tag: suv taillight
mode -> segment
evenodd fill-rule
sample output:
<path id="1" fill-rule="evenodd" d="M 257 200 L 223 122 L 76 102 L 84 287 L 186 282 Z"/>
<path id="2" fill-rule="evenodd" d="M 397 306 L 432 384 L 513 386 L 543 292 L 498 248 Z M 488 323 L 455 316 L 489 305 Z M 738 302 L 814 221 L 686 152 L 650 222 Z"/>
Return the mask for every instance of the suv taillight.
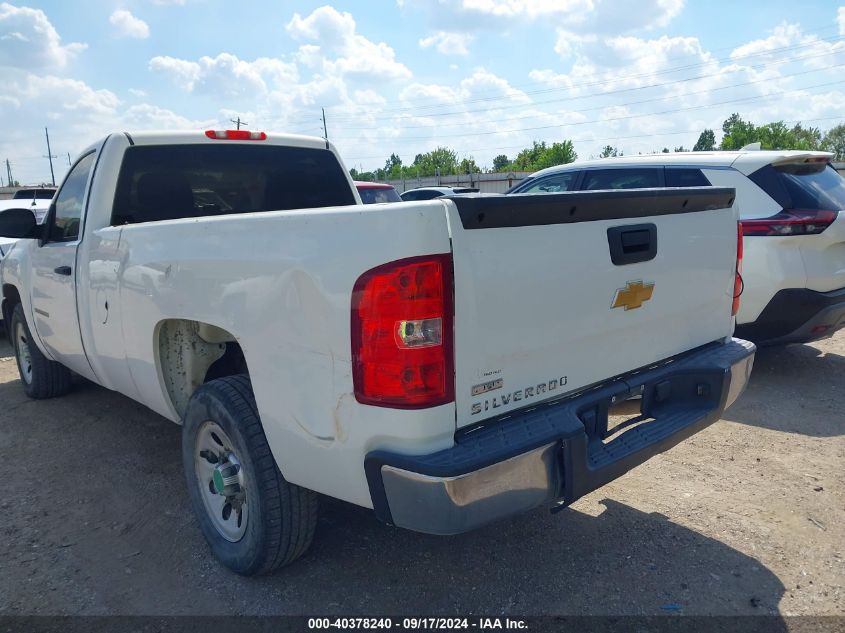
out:
<path id="1" fill-rule="evenodd" d="M 731 316 L 736 316 L 739 310 L 740 304 L 740 298 L 744 289 L 742 275 L 741 277 L 743 253 L 743 244 L 744 228 L 742 223 L 737 223 L 737 241 L 736 264 L 735 278 Z"/>
<path id="2" fill-rule="evenodd" d="M 450 253 L 397 260 L 367 271 L 356 282 L 353 290 L 351 321 L 353 382 L 357 401 L 365 404 L 396 408 L 426 408 L 452 402 L 454 398 L 452 260 Z"/>
<path id="3" fill-rule="evenodd" d="M 829 210 L 795 209 L 785 209 L 781 212 L 768 218 L 745 220 L 741 221 L 745 236 L 784 236 L 818 234 L 822 232 L 833 223 L 837 216 L 837 212 Z"/>

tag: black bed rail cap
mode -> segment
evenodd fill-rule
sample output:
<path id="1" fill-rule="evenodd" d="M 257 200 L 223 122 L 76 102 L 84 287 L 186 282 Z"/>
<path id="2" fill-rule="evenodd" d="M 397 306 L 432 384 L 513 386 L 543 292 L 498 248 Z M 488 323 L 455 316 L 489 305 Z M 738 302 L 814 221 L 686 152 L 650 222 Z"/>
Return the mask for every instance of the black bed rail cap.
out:
<path id="1" fill-rule="evenodd" d="M 486 194 L 465 194 L 444 196 L 456 205 L 464 229 L 480 229 L 551 225 L 601 220 L 632 219 L 672 214 L 700 212 L 719 209 L 731 208 L 735 198 L 735 189 L 722 187 L 683 187 L 673 188 L 579 191 L 555 193 L 494 195 Z"/>

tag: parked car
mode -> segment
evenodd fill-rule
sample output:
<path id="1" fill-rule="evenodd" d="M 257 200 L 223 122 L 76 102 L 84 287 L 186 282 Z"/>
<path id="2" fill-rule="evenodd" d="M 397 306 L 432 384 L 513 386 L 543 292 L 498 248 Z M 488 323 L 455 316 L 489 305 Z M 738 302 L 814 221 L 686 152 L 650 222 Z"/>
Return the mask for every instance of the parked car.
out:
<path id="1" fill-rule="evenodd" d="M 480 189 L 469 187 L 422 187 L 404 191 L 400 196 L 403 201 L 412 201 L 427 200 L 448 195 L 471 193 L 477 193 Z"/>
<path id="2" fill-rule="evenodd" d="M 55 193 L 56 189 L 49 187 L 26 187 L 17 190 L 12 199 L 20 200 L 24 199 L 51 200 Z"/>
<path id="3" fill-rule="evenodd" d="M 400 202 L 401 198 L 393 186 L 388 184 L 359 181 L 354 181 L 354 184 L 364 204 Z"/>
<path id="4" fill-rule="evenodd" d="M 336 149 L 322 138 L 214 130 L 206 132 L 112 134 L 87 148 L 70 169 L 41 228 L 26 208 L 0 212 L 0 234 L 21 240 L 0 265 L 2 302 L 24 391 L 32 398 L 60 397 L 71 388 L 71 372 L 119 392 L 182 425 L 182 456 L 190 500 L 210 549 L 225 565 L 242 574 L 265 573 L 298 558 L 310 546 L 317 523 L 317 492 L 373 509 L 381 521 L 434 535 L 459 533 L 538 506 L 566 505 L 711 424 L 740 394 L 749 378 L 755 347 L 731 337 L 740 249 L 733 189 L 712 187 L 642 192 L 583 192 L 550 196 L 471 197 L 362 207 Z M 607 414 L 611 404 L 639 395 L 643 414 L 618 426 Z M 228 202 L 223 214 L 211 191 Z"/>
<path id="5" fill-rule="evenodd" d="M 743 268 L 742 306 L 737 316 L 737 335 L 760 343 L 773 344 L 806 342 L 831 335 L 845 325 L 845 180 L 830 164 L 831 154 L 822 152 L 745 150 L 734 152 L 689 152 L 603 159 L 567 164 L 539 171 L 512 188 L 509 193 L 542 193 L 592 190 L 715 185 L 736 188 L 736 201 L 745 237 Z"/>

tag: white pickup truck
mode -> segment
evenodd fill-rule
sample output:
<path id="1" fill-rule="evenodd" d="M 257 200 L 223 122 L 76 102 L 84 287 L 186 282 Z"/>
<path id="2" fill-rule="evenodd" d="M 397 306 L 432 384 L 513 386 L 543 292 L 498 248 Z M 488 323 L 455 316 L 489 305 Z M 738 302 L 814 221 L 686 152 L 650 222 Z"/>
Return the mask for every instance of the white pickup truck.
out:
<path id="1" fill-rule="evenodd" d="M 458 533 L 539 506 L 560 508 L 709 425 L 739 396 L 749 378 L 755 347 L 731 336 L 737 311 L 741 249 L 732 189 L 709 187 L 505 196 L 457 196 L 428 201 L 363 206 L 334 148 L 325 140 L 240 131 L 115 134 L 91 145 L 71 167 L 41 227 L 25 208 L 0 212 L 0 234 L 22 239 L 2 263 L 3 309 L 26 393 L 38 399 L 67 393 L 73 373 L 126 395 L 182 426 L 182 452 L 190 497 L 204 535 L 223 564 L 242 574 L 266 573 L 301 556 L 313 539 L 319 493 L 373 509 L 380 520 L 434 535 Z M 619 421 L 612 408 L 622 400 L 640 404 L 637 416 Z"/>

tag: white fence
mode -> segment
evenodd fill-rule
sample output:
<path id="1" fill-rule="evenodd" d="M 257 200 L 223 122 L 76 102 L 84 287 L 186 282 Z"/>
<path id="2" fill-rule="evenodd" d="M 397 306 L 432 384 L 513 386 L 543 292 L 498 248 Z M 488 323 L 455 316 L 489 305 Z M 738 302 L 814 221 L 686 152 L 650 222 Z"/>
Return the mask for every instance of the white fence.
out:
<path id="1" fill-rule="evenodd" d="M 472 187 L 477 188 L 484 193 L 503 193 L 527 177 L 530 172 L 509 172 L 507 173 L 483 173 L 456 175 L 407 178 L 383 181 L 393 186 L 400 193 L 410 189 L 421 187 L 441 186 L 462 187 Z"/>

